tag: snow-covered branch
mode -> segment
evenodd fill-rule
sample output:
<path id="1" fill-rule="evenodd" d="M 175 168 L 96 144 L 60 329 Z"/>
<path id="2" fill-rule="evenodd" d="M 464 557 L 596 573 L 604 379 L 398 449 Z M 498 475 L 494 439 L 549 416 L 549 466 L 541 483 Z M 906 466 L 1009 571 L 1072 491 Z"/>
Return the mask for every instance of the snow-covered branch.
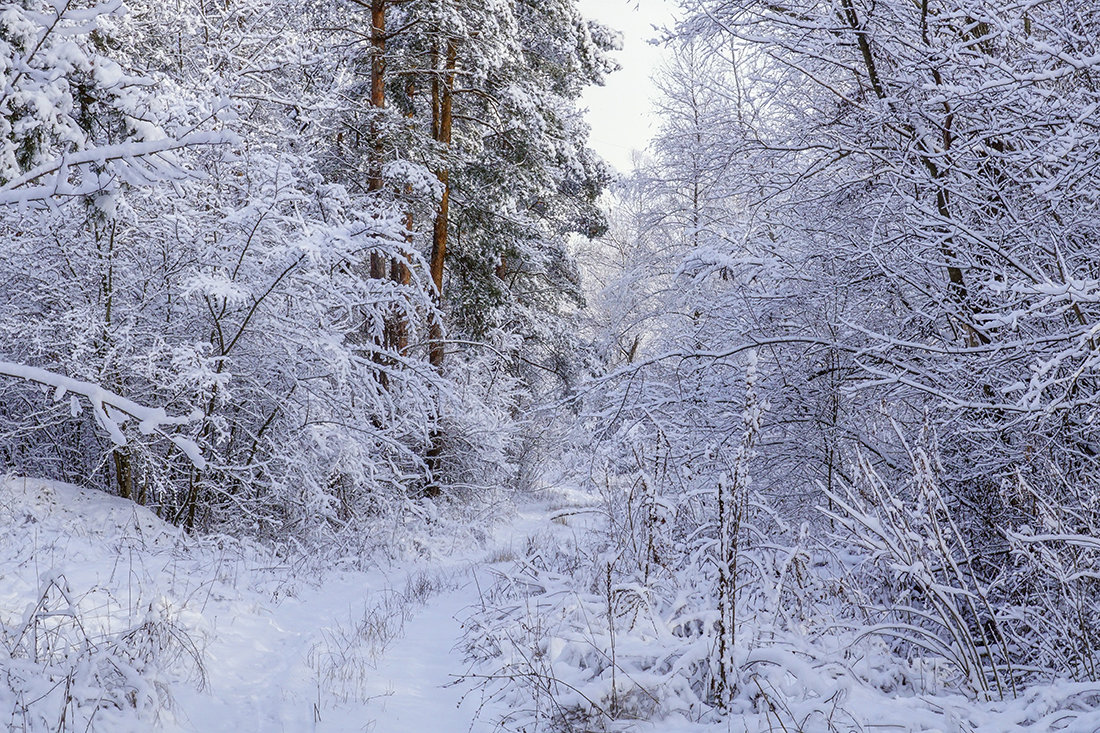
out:
<path id="1" fill-rule="evenodd" d="M 161 155 L 201 145 L 223 144 L 229 140 L 223 133 L 206 131 L 192 133 L 177 139 L 168 138 L 156 140 L 97 146 L 58 157 L 33 169 L 0 187 L 0 205 L 21 204 L 49 199 L 59 196 L 76 196 L 89 195 L 103 190 L 104 186 L 98 176 L 92 180 L 74 185 L 68 177 L 73 169 L 94 163 L 101 165 L 111 162 L 118 163 L 131 174 L 140 172 L 140 178 L 148 179 L 151 173 L 134 164 L 139 159 L 161 177 L 169 178 L 178 175 L 175 165 L 159 159 Z M 40 179 L 48 179 L 48 183 L 32 186 L 26 185 Z"/>
<path id="2" fill-rule="evenodd" d="M 196 468 L 203 469 L 207 465 L 198 444 L 182 436 L 167 434 L 165 428 L 187 424 L 201 418 L 201 414 L 193 413 L 188 416 L 169 416 L 164 409 L 147 407 L 112 392 L 94 383 L 74 379 L 39 368 L 8 362 L 0 362 L 0 376 L 19 379 L 54 388 L 53 399 L 57 403 L 70 393 L 75 401 L 75 395 L 83 396 L 90 402 L 97 423 L 107 432 L 114 443 L 124 447 L 128 442 L 120 427 L 128 417 L 138 420 L 138 429 L 145 435 L 157 433 L 169 439 L 184 453 Z M 74 401 L 74 412 L 78 410 L 78 404 Z M 113 413 L 123 416 L 120 420 Z"/>

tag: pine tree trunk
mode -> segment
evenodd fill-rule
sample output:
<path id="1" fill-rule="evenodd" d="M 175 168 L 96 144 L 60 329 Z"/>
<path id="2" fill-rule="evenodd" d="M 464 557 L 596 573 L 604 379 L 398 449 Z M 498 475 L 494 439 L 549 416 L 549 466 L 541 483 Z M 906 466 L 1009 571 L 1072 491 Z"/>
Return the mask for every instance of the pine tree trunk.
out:
<path id="1" fill-rule="evenodd" d="M 383 186 L 382 167 L 384 151 L 378 120 L 386 104 L 385 93 L 385 52 L 386 48 L 385 25 L 385 0 L 371 0 L 371 105 L 375 113 L 371 126 L 372 142 L 368 190 L 372 192 L 380 191 Z M 387 260 L 381 253 L 371 252 L 370 275 L 372 279 L 385 279 Z"/>
<path id="2" fill-rule="evenodd" d="M 404 312 L 396 312 L 389 326 L 387 338 L 389 347 L 404 355 L 408 347 L 408 325 Z M 396 283 L 403 286 L 408 286 L 411 282 L 411 273 L 406 258 L 393 257 L 391 263 L 391 279 Z M 407 216 L 406 227 L 409 233 L 408 239 L 411 246 L 411 234 L 414 223 L 411 211 Z"/>
<path id="3" fill-rule="evenodd" d="M 372 28 L 371 33 L 371 107 L 379 114 L 386 107 L 385 88 L 386 19 L 385 10 L 385 0 L 372 0 L 371 9 Z M 378 115 L 376 114 L 375 121 L 372 125 L 373 144 L 373 154 L 368 189 L 372 191 L 381 190 L 383 183 L 381 171 L 383 154 L 383 146 L 377 123 Z"/>
<path id="4" fill-rule="evenodd" d="M 448 153 L 452 138 L 453 106 L 453 92 L 457 55 L 457 48 L 454 40 L 448 40 L 443 74 L 434 76 L 432 84 L 433 108 L 433 131 L 435 139 Z M 442 304 L 444 266 L 448 241 L 450 190 L 450 178 L 449 161 L 444 161 L 436 175 L 444 189 L 433 227 L 433 241 L 430 259 L 430 273 L 438 301 Z M 442 325 L 438 318 L 432 321 L 430 329 L 430 363 L 441 370 L 444 357 L 444 347 L 442 337 Z"/>
<path id="5" fill-rule="evenodd" d="M 409 326 L 406 313 L 399 310 L 394 316 L 388 328 L 387 338 L 389 347 L 395 350 L 403 356 L 407 354 Z M 390 276 L 393 281 L 403 286 L 408 286 L 411 282 L 410 262 L 407 255 L 402 258 L 394 257 L 391 262 Z M 406 232 L 406 242 L 411 252 L 414 242 L 413 232 L 415 224 L 414 214 L 411 207 L 411 202 L 413 191 L 411 184 L 407 184 L 404 190 L 405 196 L 410 202 L 410 207 L 406 214 L 405 228 Z M 412 109 L 416 90 L 415 81 L 411 76 L 407 83 L 406 92 L 409 103 Z M 415 112 L 411 109 L 407 116 L 411 121 L 415 116 Z"/>
<path id="6" fill-rule="evenodd" d="M 432 81 L 433 136 L 448 155 L 452 137 L 453 109 L 453 89 L 457 58 L 457 47 L 454 39 L 448 39 L 444 64 L 440 74 L 438 54 L 433 54 L 433 67 L 437 72 Z M 429 263 L 430 273 L 438 304 L 442 309 L 443 280 L 449 228 L 450 178 L 449 161 L 445 160 L 436 174 L 444 189 L 434 223 L 432 249 Z M 428 497 L 437 497 L 442 493 L 438 480 L 442 467 L 443 437 L 441 431 L 437 429 L 432 432 L 430 446 L 426 458 L 432 479 L 424 492 Z M 442 370 L 445 352 L 442 335 L 442 324 L 438 315 L 429 326 L 429 361 L 437 369 Z"/>

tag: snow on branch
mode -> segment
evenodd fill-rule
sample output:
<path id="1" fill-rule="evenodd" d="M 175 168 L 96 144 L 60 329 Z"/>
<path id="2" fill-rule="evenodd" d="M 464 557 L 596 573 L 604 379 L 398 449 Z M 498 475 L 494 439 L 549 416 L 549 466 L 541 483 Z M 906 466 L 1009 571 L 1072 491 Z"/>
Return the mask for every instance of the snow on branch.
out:
<path id="1" fill-rule="evenodd" d="M 103 189 L 102 181 L 92 180 L 83 185 L 74 186 L 70 183 L 68 173 L 72 168 L 94 163 L 120 162 L 132 166 L 136 159 L 152 160 L 154 156 L 200 145 L 211 145 L 228 142 L 227 135 L 215 132 L 196 132 L 178 139 L 167 138 L 158 140 L 99 146 L 65 155 L 41 165 L 0 187 L 0 205 L 19 204 L 45 200 L 58 196 L 77 196 L 93 194 Z M 27 183 L 50 176 L 50 182 L 43 185 L 25 187 Z M 155 164 L 161 174 L 166 176 L 172 172 L 165 164 Z"/>
<path id="2" fill-rule="evenodd" d="M 121 422 L 110 415 L 113 411 L 139 421 L 138 428 L 145 436 L 156 432 L 167 438 L 183 452 L 195 467 L 201 470 L 207 465 L 198 445 L 186 437 L 167 434 L 163 428 L 187 424 L 202 417 L 196 412 L 188 416 L 169 416 L 163 408 L 151 408 L 139 404 L 90 382 L 81 381 L 38 368 L 10 362 L 0 361 L 0 376 L 24 380 L 54 388 L 53 399 L 57 403 L 69 393 L 85 397 L 91 404 L 96 421 L 108 434 L 115 445 L 126 446 L 127 440 L 120 427 Z"/>
<path id="3" fill-rule="evenodd" d="M 190 148 L 234 142 L 235 137 L 225 132 L 199 129 L 220 117 L 221 107 L 195 109 L 186 114 L 177 108 L 190 106 L 184 99 L 169 97 L 152 77 L 129 74 L 117 61 L 99 53 L 96 36 L 100 20 L 126 13 L 120 0 L 76 4 L 70 0 L 40 0 L 6 5 L 0 21 L 0 104 L 6 111 L 7 132 L 0 144 L 0 206 L 33 204 L 54 207 L 54 198 L 89 196 L 109 191 L 120 182 L 141 186 L 164 180 L 180 180 L 191 175 L 173 153 Z M 98 118 L 124 120 L 128 131 L 123 141 L 90 132 L 81 120 L 91 102 L 73 102 L 84 97 L 104 107 L 95 113 Z"/>

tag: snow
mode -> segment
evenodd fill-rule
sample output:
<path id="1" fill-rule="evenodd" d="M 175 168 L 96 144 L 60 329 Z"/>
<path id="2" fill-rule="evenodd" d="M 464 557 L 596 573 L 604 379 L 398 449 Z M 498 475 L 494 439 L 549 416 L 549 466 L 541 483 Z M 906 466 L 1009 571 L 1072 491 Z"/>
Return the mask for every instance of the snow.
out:
<path id="1" fill-rule="evenodd" d="M 379 572 L 338 574 L 277 604 L 258 603 L 247 612 L 215 606 L 197 621 L 206 624 L 211 640 L 206 649 L 209 691 L 188 691 L 180 707 L 192 711 L 179 724 L 179 731 L 248 730 L 283 731 L 344 731 L 348 730 L 409 731 L 439 729 L 440 721 L 454 721 L 454 730 L 491 731 L 490 722 L 477 720 L 478 706 L 454 682 L 466 667 L 455 645 L 461 634 L 461 616 L 476 597 L 476 586 L 467 572 L 453 570 L 455 587 L 428 600 L 425 606 L 409 610 L 410 620 L 401 622 L 405 611 L 385 602 L 387 596 L 404 594 L 393 587 L 398 578 Z M 390 642 L 371 637 L 383 649 L 357 647 L 357 629 L 379 609 L 393 615 L 386 621 L 398 638 Z"/>
<path id="2" fill-rule="evenodd" d="M 305 557 L 289 562 L 262 549 L 226 538 L 192 539 L 135 504 L 92 490 L 46 481 L 10 478 L 0 483 L 0 525 L 9 528 L 0 539 L 0 670 L 24 660 L 4 658 L 3 651 L 35 611 L 35 600 L 50 578 L 62 579 L 73 599 L 73 612 L 97 643 L 136 624 L 150 612 L 165 613 L 200 653 L 202 674 L 184 664 L 151 672 L 154 684 L 165 687 L 165 706 L 151 714 L 158 730 L 187 732 L 238 731 L 491 731 L 502 713 L 457 681 L 468 669 L 460 644 L 463 620 L 478 601 L 481 588 L 489 583 L 487 559 L 510 555 L 510 546 L 524 542 L 513 533 L 548 521 L 544 513 L 505 529 L 489 548 L 468 547 L 452 556 L 363 571 L 331 570 L 309 565 Z M 141 729 L 150 722 L 149 711 L 134 710 L 130 719 L 110 718 L 112 726 L 92 730 Z M 8 721 L 19 703 L 0 683 L 0 721 Z M 45 710 L 43 723 L 56 722 L 56 710 Z"/>
<path id="3" fill-rule="evenodd" d="M 8 477 L 0 489 L 0 613 L 0 669 L 9 686 L 0 685 L 0 721 L 16 729 L 53 730 L 59 714 L 58 662 L 72 664 L 72 695 L 85 699 L 70 711 L 69 724 L 91 721 L 90 730 L 202 732 L 233 731 L 461 731 L 488 733 L 510 718 L 522 725 L 525 701 L 514 680 L 503 688 L 475 684 L 493 673 L 491 660 L 466 658 L 470 619 L 495 615 L 493 589 L 530 555 L 566 548 L 587 530 L 599 530 L 599 513 L 591 497 L 572 489 L 557 492 L 520 511 L 483 546 L 460 545 L 450 555 L 407 560 L 365 570 L 339 570 L 227 538 L 192 539 L 140 506 L 99 492 L 47 481 Z M 1100 729 L 1100 690 L 1093 684 L 1061 681 L 1036 685 L 1000 702 L 972 699 L 939 686 L 936 667 L 912 668 L 847 637 L 783 639 L 735 651 L 739 667 L 760 692 L 734 701 L 729 719 L 699 718 L 697 710 L 675 707 L 676 682 L 644 667 L 684 638 L 660 631 L 656 615 L 647 634 L 619 638 L 620 694 L 637 684 L 669 698 L 669 718 L 619 721 L 607 730 L 671 733 L 773 730 L 796 723 L 803 731 L 862 729 L 995 732 L 1020 729 L 1084 732 Z M 585 669 L 600 638 L 593 628 L 579 635 L 554 630 L 554 603 L 533 599 L 547 657 L 558 679 L 574 687 L 557 701 L 593 699 L 608 684 Z M 158 648 L 163 659 L 128 665 L 108 682 L 130 692 L 128 698 L 91 686 L 102 679 L 83 678 L 101 650 L 140 627 L 159 624 L 185 640 L 195 659 L 163 642 Z M 17 653 L 26 637 L 51 625 L 58 638 L 76 622 L 92 644 L 50 664 Z M 62 588 L 48 615 L 36 599 Z M 137 699 L 134 707 L 111 708 L 103 699 Z M 558 595 L 566 607 L 582 600 L 567 593 Z"/>
<path id="4" fill-rule="evenodd" d="M 195 132 L 176 139 L 164 139 L 97 146 L 50 160 L 0 186 L 0 205 L 23 205 L 42 202 L 53 197 L 88 195 L 101 192 L 103 188 L 97 177 L 75 186 L 69 183 L 67 176 L 71 169 L 96 164 L 103 166 L 109 163 L 118 166 L 118 172 L 129 175 L 138 183 L 148 183 L 143 173 L 138 172 L 137 161 L 144 159 L 148 164 L 155 165 L 154 156 L 169 154 L 189 147 L 227 144 L 231 139 L 223 133 Z M 29 185 L 39 180 L 53 180 L 42 185 Z"/>

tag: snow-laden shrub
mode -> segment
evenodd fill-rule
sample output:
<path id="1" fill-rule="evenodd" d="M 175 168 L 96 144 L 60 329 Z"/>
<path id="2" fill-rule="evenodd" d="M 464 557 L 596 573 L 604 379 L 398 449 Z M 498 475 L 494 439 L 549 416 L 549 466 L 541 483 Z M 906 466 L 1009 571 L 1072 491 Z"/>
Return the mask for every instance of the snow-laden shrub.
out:
<path id="1" fill-rule="evenodd" d="M 925 657 L 945 660 L 957 670 L 959 688 L 975 695 L 1003 697 L 1016 694 L 1015 652 L 1008 646 L 995 603 L 996 589 L 975 570 L 975 558 L 940 488 L 936 462 L 924 450 L 910 450 L 913 473 L 910 485 L 894 488 L 886 483 L 867 460 L 861 456 L 855 474 L 859 481 L 846 486 L 843 494 L 826 493 L 835 510 L 826 513 L 844 530 L 839 538 L 863 554 L 853 578 L 854 586 L 868 595 L 864 607 L 871 623 L 864 633 L 891 638 L 895 652 L 904 657 Z"/>
<path id="2" fill-rule="evenodd" d="M 504 727 L 516 731 L 633 730 L 642 721 L 679 720 L 679 724 L 718 725 L 727 715 L 750 721 L 749 730 L 792 723 L 844 719 L 843 688 L 854 683 L 893 693 L 918 690 L 920 678 L 933 673 L 913 667 L 898 668 L 879 640 L 859 636 L 845 612 L 845 597 L 833 581 L 834 561 L 810 549 L 807 536 L 787 547 L 764 543 L 756 533 L 741 544 L 735 597 L 737 626 L 726 655 L 721 657 L 722 616 L 716 585 L 719 574 L 710 561 L 651 569 L 649 576 L 626 560 L 623 535 L 608 536 L 605 513 L 596 527 L 532 538 L 525 555 L 485 594 L 484 603 L 466 623 L 468 653 L 476 661 L 470 677 L 507 703 L 513 712 Z M 566 507 L 562 516 L 594 518 L 594 513 Z M 718 685 L 724 668 L 728 687 Z"/>
<path id="3" fill-rule="evenodd" d="M 1021 474 L 1015 486 L 1006 487 L 1002 502 L 1033 518 L 1032 523 L 996 528 L 1003 546 L 995 552 L 980 552 L 960 519 L 966 511 L 949 500 L 942 486 L 942 467 L 935 449 L 908 448 L 912 477 L 902 485 L 888 484 L 866 458 L 860 455 L 851 474 L 857 478 L 839 493 L 826 492 L 833 510 L 826 512 L 838 526 L 837 545 L 858 548 L 860 560 L 850 580 L 870 623 L 865 632 L 889 638 L 895 654 L 941 660 L 956 671 L 955 687 L 973 696 L 1014 697 L 1026 686 L 1066 678 L 1097 682 L 1097 630 L 1100 626 L 1100 599 L 1095 568 L 1100 561 L 1100 534 L 1092 499 L 1085 493 L 1068 505 L 1033 490 Z"/>
<path id="4" fill-rule="evenodd" d="M 1074 491 L 1065 501 L 1056 501 L 1037 492 L 1020 476 L 1010 492 L 1012 502 L 1028 509 L 1033 522 L 1005 532 L 1013 558 L 1004 594 L 1013 601 L 1001 610 L 1006 634 L 1013 646 L 1031 667 L 1044 671 L 1039 678 L 1065 675 L 1082 682 L 1100 682 L 1100 515 L 1097 511 L 1095 490 Z"/>
<path id="5" fill-rule="evenodd" d="M 831 495 L 833 531 L 787 526 L 750 491 L 733 592 L 736 625 L 726 654 L 721 654 L 722 616 L 712 530 L 701 526 L 694 546 L 675 537 L 674 518 L 684 514 L 681 504 L 654 501 L 646 471 L 603 492 L 598 503 L 559 509 L 561 527 L 532 539 L 512 569 L 504 571 L 467 623 L 466 645 L 475 665 L 470 676 L 513 709 L 504 729 L 535 731 L 609 731 L 638 729 L 641 721 L 662 721 L 678 730 L 723 730 L 732 718 L 747 730 L 844 731 L 888 722 L 910 730 L 1093 729 L 1095 683 L 1066 681 L 1066 675 L 1089 679 L 1090 564 L 1096 541 L 1083 534 L 1016 535 L 1016 553 L 1031 560 L 990 583 L 970 568 L 973 555 L 938 487 L 934 458 L 913 449 L 913 479 L 903 487 L 888 484 L 866 464 L 845 492 Z M 1019 593 L 1032 577 L 1030 602 Z M 725 672 L 728 687 L 715 684 Z M 1010 602 L 1009 584 L 1019 600 Z"/>

